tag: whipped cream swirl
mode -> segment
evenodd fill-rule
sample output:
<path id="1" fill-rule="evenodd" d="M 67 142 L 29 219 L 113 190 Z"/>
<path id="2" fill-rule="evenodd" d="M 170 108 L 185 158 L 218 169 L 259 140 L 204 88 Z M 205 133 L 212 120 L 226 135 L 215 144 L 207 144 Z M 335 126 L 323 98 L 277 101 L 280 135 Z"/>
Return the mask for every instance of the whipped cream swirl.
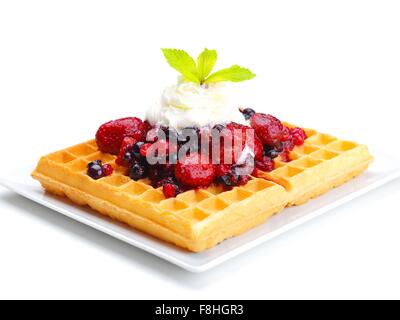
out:
<path id="1" fill-rule="evenodd" d="M 200 85 L 188 82 L 184 82 L 167 87 L 163 93 L 160 101 L 147 110 L 146 119 L 153 125 L 163 125 L 173 127 L 178 130 L 188 127 L 197 126 L 195 127 L 211 126 L 218 124 L 224 124 L 230 122 L 245 123 L 243 117 L 238 109 L 239 105 L 232 102 L 232 87 L 226 82 L 211 83 L 207 85 Z"/>

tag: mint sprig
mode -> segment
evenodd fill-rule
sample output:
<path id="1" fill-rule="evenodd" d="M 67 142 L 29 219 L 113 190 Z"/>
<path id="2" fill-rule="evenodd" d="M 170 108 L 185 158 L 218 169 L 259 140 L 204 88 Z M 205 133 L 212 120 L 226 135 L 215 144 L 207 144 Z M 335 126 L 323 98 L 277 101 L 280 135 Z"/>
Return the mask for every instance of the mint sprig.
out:
<path id="1" fill-rule="evenodd" d="M 197 58 L 197 65 L 193 58 L 188 53 L 183 50 L 177 49 L 161 49 L 170 66 L 182 74 L 185 81 L 201 84 L 211 83 L 225 81 L 237 82 L 242 81 L 249 80 L 255 77 L 255 74 L 248 69 L 235 65 L 215 72 L 210 75 L 211 72 L 214 67 L 217 60 L 217 52 L 213 50 L 204 49 Z"/>

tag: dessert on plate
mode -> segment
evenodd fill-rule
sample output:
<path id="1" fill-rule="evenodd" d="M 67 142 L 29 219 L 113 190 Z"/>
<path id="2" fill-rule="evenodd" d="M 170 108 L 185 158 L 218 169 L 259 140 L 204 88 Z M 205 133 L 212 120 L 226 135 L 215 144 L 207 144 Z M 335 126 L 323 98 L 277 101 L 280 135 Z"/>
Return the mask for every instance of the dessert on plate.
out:
<path id="1" fill-rule="evenodd" d="M 250 80 L 255 76 L 250 70 L 236 65 L 212 73 L 217 57 L 216 51 L 206 49 L 197 57 L 197 62 L 184 51 L 175 49 L 162 49 L 163 53 L 169 65 L 180 73 L 177 83 L 165 89 L 160 100 L 147 110 L 145 118 L 129 117 L 110 121 L 100 126 L 93 139 L 42 157 L 32 175 L 48 192 L 67 197 L 77 204 L 86 205 L 105 215 L 158 238 L 194 252 L 200 252 L 216 245 L 225 239 L 238 235 L 264 222 L 271 216 L 292 205 L 299 205 L 342 184 L 366 170 L 373 159 L 366 146 L 281 121 L 274 116 L 258 112 L 248 107 L 241 107 L 233 98 L 231 82 Z"/>

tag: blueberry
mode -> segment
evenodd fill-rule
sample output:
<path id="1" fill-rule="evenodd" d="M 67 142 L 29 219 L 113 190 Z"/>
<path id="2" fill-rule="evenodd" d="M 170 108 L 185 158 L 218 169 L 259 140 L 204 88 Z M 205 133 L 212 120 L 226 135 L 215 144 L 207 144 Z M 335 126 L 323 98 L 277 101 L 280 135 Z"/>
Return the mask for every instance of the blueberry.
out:
<path id="1" fill-rule="evenodd" d="M 123 156 L 122 157 L 123 162 L 126 163 L 130 163 L 132 161 L 133 157 L 133 156 L 132 152 L 131 152 L 127 150 L 126 150 Z"/>
<path id="2" fill-rule="evenodd" d="M 92 178 L 96 180 L 102 178 L 104 175 L 103 168 L 100 160 L 96 160 L 89 163 L 88 166 L 87 174 Z"/>
<path id="3" fill-rule="evenodd" d="M 146 175 L 147 171 L 145 166 L 137 162 L 133 164 L 129 170 L 129 174 L 130 178 L 136 181 L 137 180 L 144 178 Z"/>
<path id="4" fill-rule="evenodd" d="M 132 150 L 132 154 L 134 158 L 140 159 L 141 158 L 140 149 L 144 144 L 144 142 L 138 142 L 133 146 Z"/>
<path id="5" fill-rule="evenodd" d="M 96 164 L 101 166 L 102 165 L 102 161 L 100 160 L 94 160 L 88 164 L 88 168 L 93 165 Z"/>
<path id="6" fill-rule="evenodd" d="M 279 156 L 280 152 L 273 147 L 266 145 L 264 147 L 264 155 L 272 159 L 273 159 Z"/>
<path id="7" fill-rule="evenodd" d="M 253 109 L 249 108 L 245 108 L 245 109 L 241 111 L 245 119 L 248 120 L 256 113 Z"/>

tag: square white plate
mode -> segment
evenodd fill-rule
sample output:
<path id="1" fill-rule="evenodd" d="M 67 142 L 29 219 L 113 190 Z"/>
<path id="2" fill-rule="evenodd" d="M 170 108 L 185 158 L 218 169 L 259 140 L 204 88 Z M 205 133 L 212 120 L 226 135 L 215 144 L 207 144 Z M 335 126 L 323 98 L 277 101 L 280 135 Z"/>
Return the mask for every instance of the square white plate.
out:
<path id="1" fill-rule="evenodd" d="M 287 208 L 282 212 L 272 217 L 265 223 L 251 230 L 240 236 L 229 239 L 211 249 L 201 253 L 191 253 L 180 249 L 176 247 L 100 215 L 88 208 L 78 206 L 63 198 L 50 195 L 44 192 L 38 183 L 29 176 L 33 168 L 27 168 L 16 173 L 8 174 L 0 179 L 1 184 L 21 195 L 80 222 L 144 250 L 166 260 L 192 272 L 201 272 L 209 269 L 276 236 L 320 215 L 386 183 L 400 176 L 397 160 L 384 155 L 375 154 L 377 159 L 366 173 L 344 185 L 302 206 Z"/>

